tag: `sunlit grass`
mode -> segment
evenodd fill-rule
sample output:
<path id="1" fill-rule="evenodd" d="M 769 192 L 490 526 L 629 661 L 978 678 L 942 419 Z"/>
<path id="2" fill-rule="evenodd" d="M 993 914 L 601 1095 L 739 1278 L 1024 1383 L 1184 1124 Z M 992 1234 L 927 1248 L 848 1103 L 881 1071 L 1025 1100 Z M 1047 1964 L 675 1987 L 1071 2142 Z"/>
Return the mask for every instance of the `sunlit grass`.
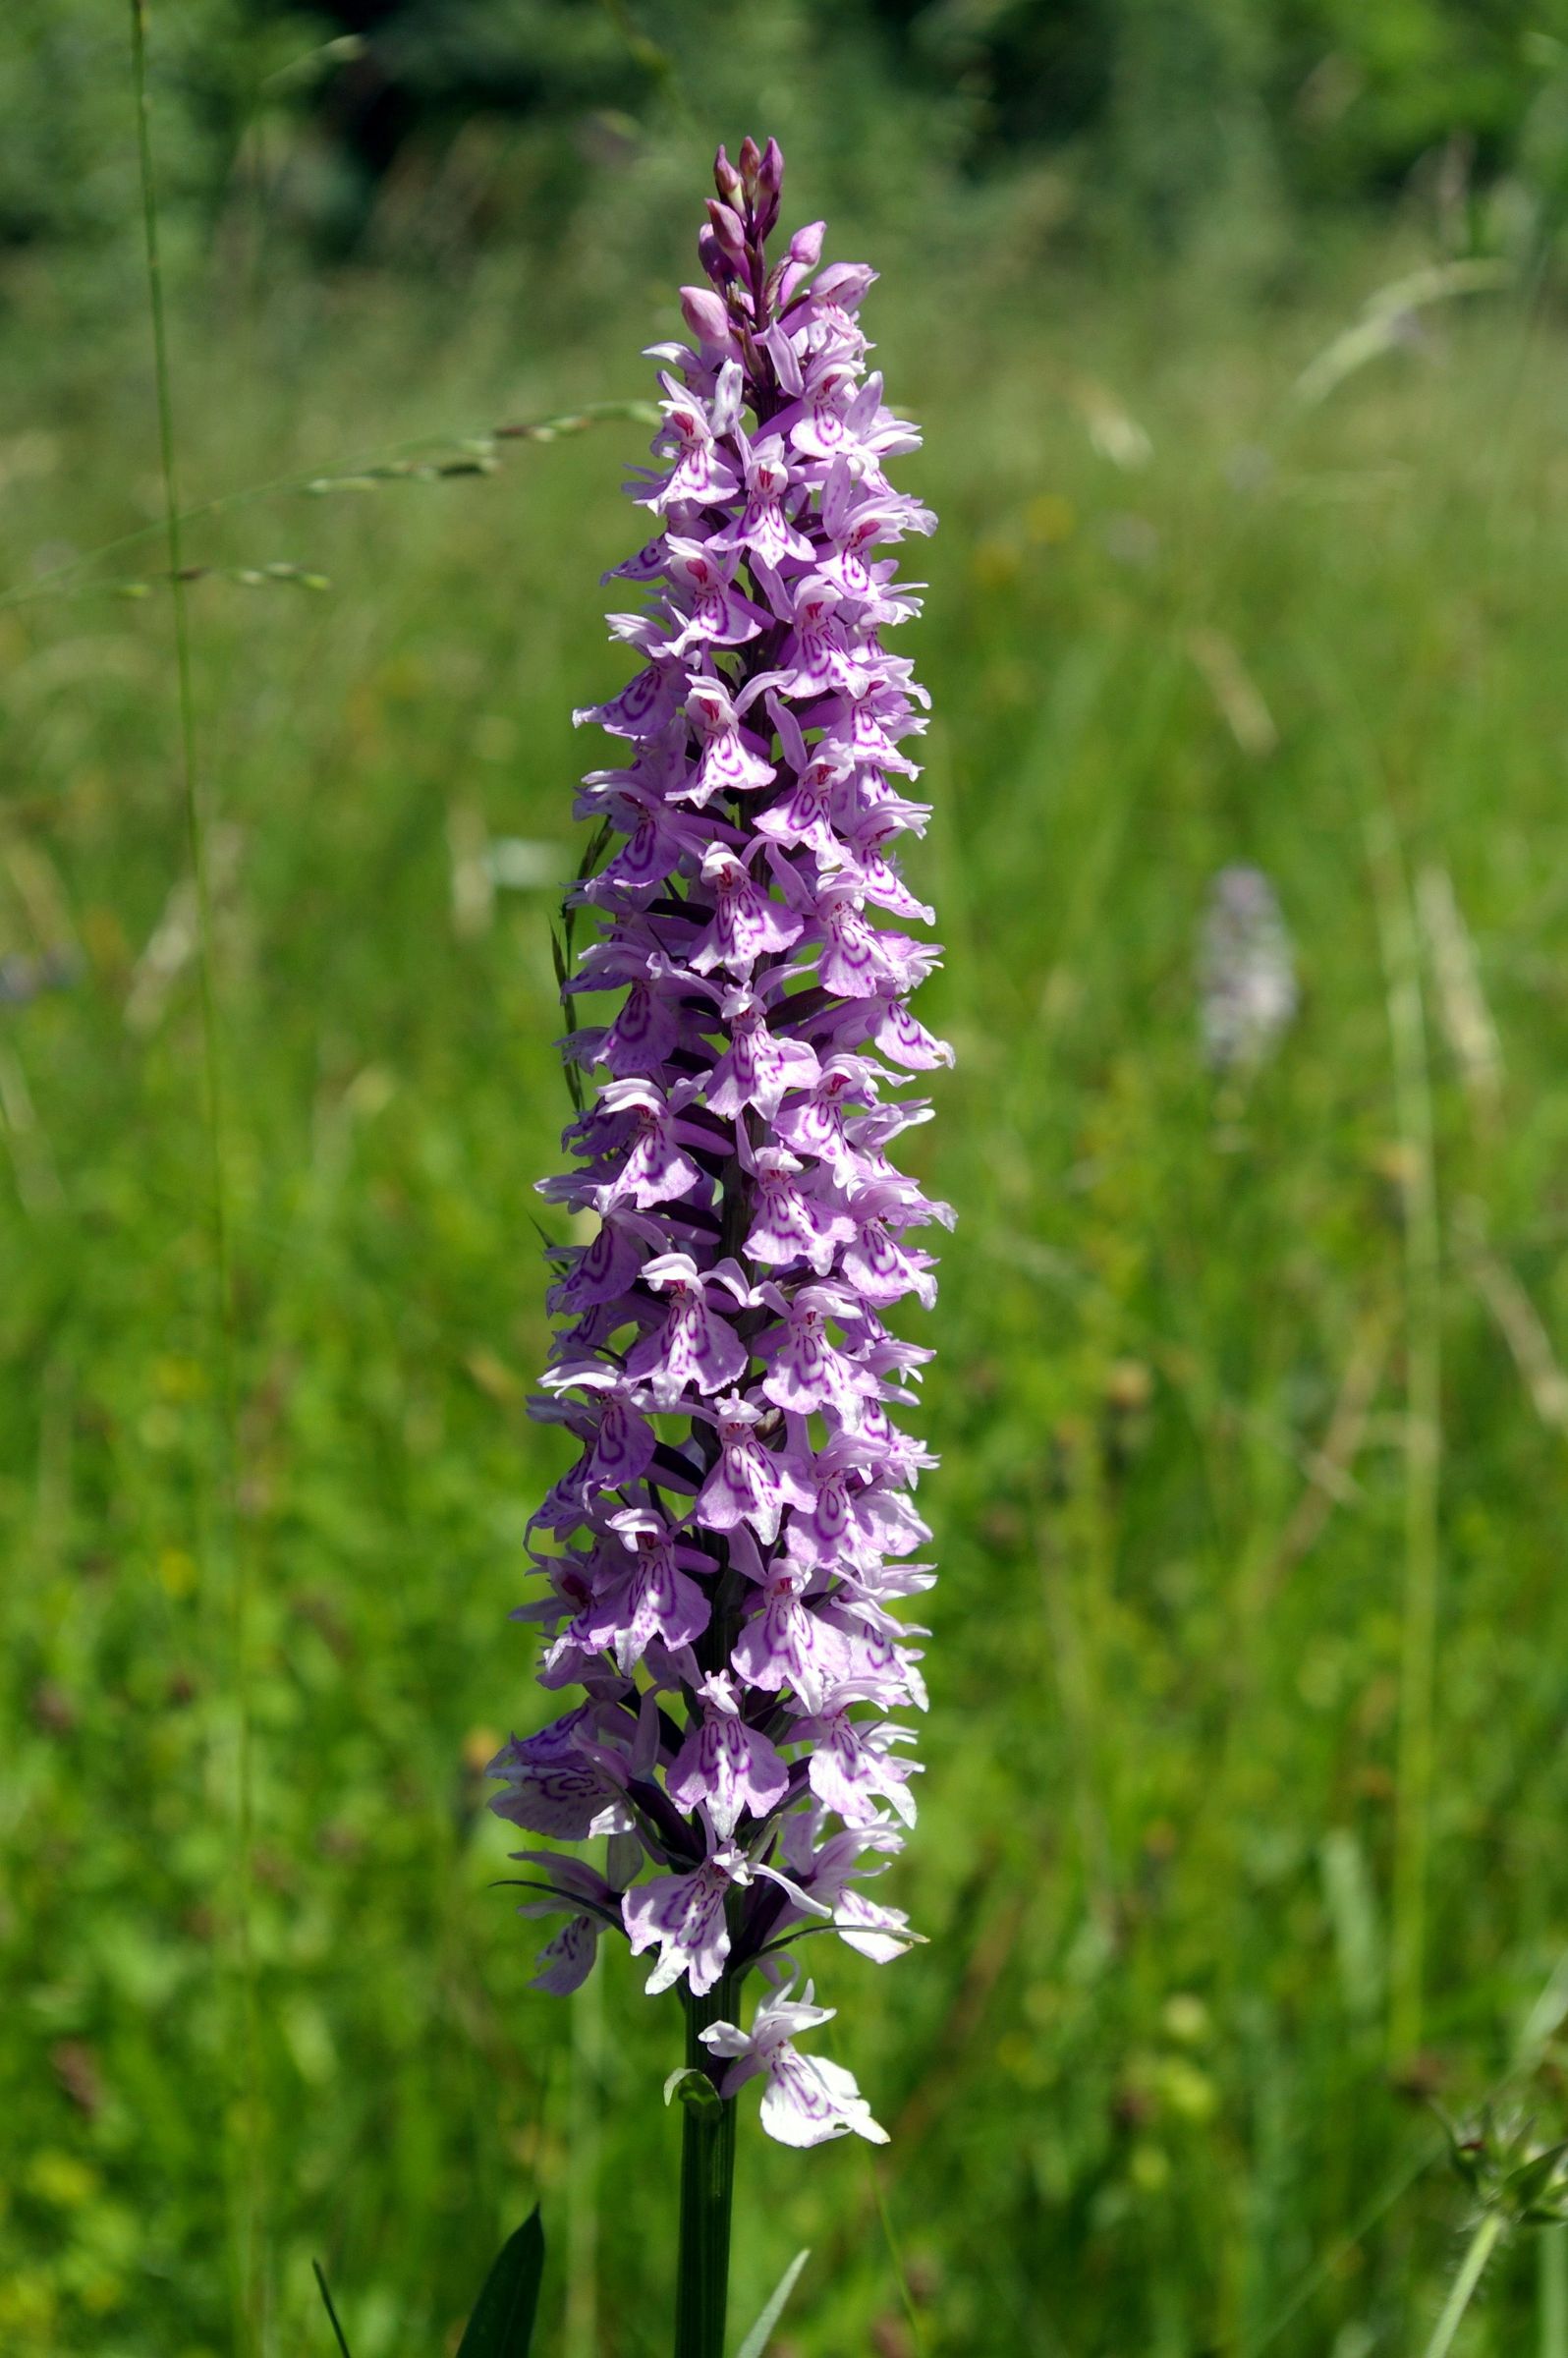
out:
<path id="1" fill-rule="evenodd" d="M 898 1893 L 931 1944 L 884 1976 L 847 1955 L 813 1959 L 879 2117 L 889 2220 L 929 2352 L 1369 2357 L 1420 2345 L 1454 2253 L 1459 2209 L 1419 2093 L 1461 2102 L 1503 2071 L 1567 1940 L 1562 1429 L 1551 1386 L 1568 1314 L 1568 796 L 1561 694 L 1568 467 L 1555 327 L 1526 335 L 1505 300 L 1434 322 L 1427 354 L 1386 354 L 1302 417 L 1289 388 L 1378 280 L 1375 256 L 1340 306 L 1262 316 L 1052 281 L 878 293 L 884 362 L 929 435 L 907 477 L 941 512 L 916 655 L 932 691 L 936 824 L 917 857 L 948 964 L 928 988 L 960 1065 L 916 1143 L 924 1179 L 963 1219 L 946 1257 L 926 1427 L 943 1455 L 922 1829 Z M 610 422 L 497 471 L 331 498 L 281 493 L 192 526 L 191 562 L 328 576 L 318 596 L 213 577 L 190 585 L 194 728 L 211 816 L 212 941 L 228 1106 L 241 1505 L 252 1582 L 253 1860 L 268 2338 L 277 2353 L 326 2346 L 309 2258 L 325 2261 L 357 2358 L 441 2346 L 506 2230 L 538 2193 L 553 2252 L 552 2334 L 569 2253 L 598 2252 L 596 2302 L 580 2290 L 570 2331 L 609 2358 L 661 2348 L 676 2129 L 657 2098 L 678 2025 L 612 1966 L 598 2021 L 525 1993 L 532 1942 L 491 1879 L 506 1871 L 478 1771 L 496 1736 L 538 1715 L 520 1600 L 523 1524 L 550 1472 L 550 1441 L 524 1422 L 545 1343 L 532 1179 L 551 1165 L 564 1096 L 539 857 L 495 851 L 513 839 L 572 858 L 570 713 L 616 678 L 598 572 L 625 552 L 621 467 L 644 429 Z M 223 2253 L 233 1884 L 226 1796 L 206 1778 L 231 1702 L 227 1637 L 202 1604 L 219 1412 L 197 970 L 164 590 L 131 602 L 83 581 L 150 577 L 145 545 L 0 613 L 9 678 L 0 957 L 59 954 L 69 982 L 0 1005 L 0 1526 L 7 1724 L 0 2341 L 21 2358 L 229 2347 Z M 188 318 L 174 339 L 190 504 L 392 449 L 645 389 L 653 303 L 543 354 L 523 320 L 374 289 L 288 290 L 243 329 Z M 788 2345 L 810 2358 L 901 2351 L 909 2333 L 864 2159 L 744 2136 L 736 2314 L 758 2309 L 790 2256 L 811 2245 Z M 70 409 L 31 399 L 19 363 L 0 428 L 10 580 L 156 522 L 158 439 L 143 350 L 106 353 Z M 1264 868 L 1297 942 L 1303 1003 L 1274 1060 L 1244 1091 L 1204 1070 L 1193 985 L 1196 940 L 1216 868 Z M 1410 1489 L 1423 1383 L 1441 1367 L 1424 1940 L 1393 1922 L 1403 1689 L 1429 1540 Z M 1435 1255 L 1405 1231 L 1426 1150 L 1397 1043 L 1419 994 L 1429 1091 Z M 1504 2354 L 1536 2336 L 1529 2256 L 1505 2256 L 1467 2345 Z M 1497 1068 L 1479 1084 L 1427 874 L 1448 878 Z"/>

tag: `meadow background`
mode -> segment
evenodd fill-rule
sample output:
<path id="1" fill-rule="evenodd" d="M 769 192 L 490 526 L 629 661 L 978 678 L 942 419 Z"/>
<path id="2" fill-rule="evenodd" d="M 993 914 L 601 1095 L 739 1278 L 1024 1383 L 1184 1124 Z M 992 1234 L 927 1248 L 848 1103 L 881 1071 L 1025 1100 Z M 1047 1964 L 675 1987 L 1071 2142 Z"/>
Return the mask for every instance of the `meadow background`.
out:
<path id="1" fill-rule="evenodd" d="M 649 2358 L 666 2345 L 678 2122 L 658 2105 L 680 2027 L 623 1956 L 564 2007 L 526 1989 L 536 1932 L 509 1901 L 506 1830 L 482 1810 L 493 1749 L 544 1717 L 518 1600 L 527 1515 L 558 1465 L 524 1402 L 546 1348 L 534 1182 L 566 1109 L 550 946 L 558 881 L 576 865 L 572 709 L 624 667 L 604 641 L 598 574 L 632 544 L 622 469 L 646 426 L 493 431 L 648 393 L 717 138 L 777 131 L 791 155 L 790 212 L 885 274 L 868 307 L 891 395 L 927 446 L 902 477 L 940 511 L 924 619 L 935 825 L 914 858 L 949 949 L 921 1011 L 960 1051 L 913 1144 L 924 1182 L 960 1207 L 940 1294 L 925 1430 L 942 1456 L 920 1832 L 896 1891 L 931 1943 L 874 1970 L 847 1952 L 814 1959 L 837 2050 L 894 2133 L 875 2162 L 855 2141 L 803 2157 L 742 2125 L 736 2315 L 750 2317 L 799 2246 L 812 2257 L 778 2358 L 1371 2358 L 1420 2350 L 1466 2220 L 1430 2098 L 1461 2113 L 1490 2090 L 1563 2134 L 1568 2012 L 1568 15 L 1555 4 L 397 1 L 282 14 L 256 0 L 191 0 L 150 18 L 152 123 L 167 263 L 192 717 L 212 906 L 222 1317 L 200 928 L 189 847 L 126 20 L 111 0 L 25 0 L 8 12 L 0 73 L 0 2345 L 10 2358 L 300 2358 L 330 2349 L 308 2264 L 325 2261 L 357 2358 L 446 2351 L 501 2235 L 536 2198 L 552 2252 L 542 2347 L 559 2358 Z M 1195 946 L 1214 876 L 1252 862 L 1272 878 L 1298 959 L 1300 1011 L 1248 1079 L 1204 1063 Z M 1506 2249 L 1462 2334 L 1466 2358 L 1568 2358 L 1568 2254 L 1561 2229 Z"/>

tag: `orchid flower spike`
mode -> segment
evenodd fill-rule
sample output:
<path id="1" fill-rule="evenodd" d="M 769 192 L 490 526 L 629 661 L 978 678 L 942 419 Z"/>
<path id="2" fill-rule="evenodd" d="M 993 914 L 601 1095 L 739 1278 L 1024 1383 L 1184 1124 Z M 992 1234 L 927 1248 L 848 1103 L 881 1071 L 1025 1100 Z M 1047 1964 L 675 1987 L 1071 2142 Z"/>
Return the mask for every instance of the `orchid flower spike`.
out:
<path id="1" fill-rule="evenodd" d="M 898 1304 L 934 1299 L 933 1258 L 918 1234 L 952 1215 L 892 1162 L 888 1148 L 930 1109 L 902 1091 L 952 1056 L 908 1005 L 937 951 L 913 931 L 931 916 L 900 875 L 899 839 L 924 830 L 929 810 L 913 796 L 927 698 L 883 638 L 914 609 L 889 552 L 935 522 L 884 470 L 920 439 L 885 404 L 858 313 L 874 274 L 860 264 L 823 264 L 820 222 L 766 244 L 779 216 L 783 157 L 748 140 L 732 165 L 721 149 L 699 251 L 704 283 L 682 291 L 685 339 L 658 347 L 661 424 L 629 488 L 642 528 L 616 586 L 643 602 L 610 625 L 643 668 L 579 718 L 617 740 L 615 766 L 589 771 L 578 809 L 603 822 L 603 854 L 572 898 L 597 925 L 563 984 L 615 1003 L 563 1044 L 586 1089 L 546 1201 L 588 1225 L 551 1253 L 557 1332 L 534 1414 L 565 1429 L 579 1450 L 529 1526 L 543 1594 L 518 1608 L 540 1631 L 542 1687 L 580 1690 L 566 1712 L 498 1755 L 495 1811 L 553 1843 L 608 1842 L 602 1864 L 532 1852 L 530 1912 L 566 1917 L 540 1958 L 540 1987 L 572 1990 L 618 1935 L 687 2002 L 695 2063 L 724 2104 L 758 2077 L 763 2129 L 789 2146 L 883 2136 L 848 2071 L 795 2044 L 831 2017 L 778 1955 L 810 1929 L 882 1962 L 914 1939 L 903 1913 L 867 1895 L 915 1822 L 908 1712 L 924 1710 L 918 1634 L 898 1613 L 932 1578 L 912 1491 L 930 1456 L 897 1424 L 926 1354 L 888 1330 Z M 736 2012 L 754 1967 L 762 1993 L 747 2029 Z"/>

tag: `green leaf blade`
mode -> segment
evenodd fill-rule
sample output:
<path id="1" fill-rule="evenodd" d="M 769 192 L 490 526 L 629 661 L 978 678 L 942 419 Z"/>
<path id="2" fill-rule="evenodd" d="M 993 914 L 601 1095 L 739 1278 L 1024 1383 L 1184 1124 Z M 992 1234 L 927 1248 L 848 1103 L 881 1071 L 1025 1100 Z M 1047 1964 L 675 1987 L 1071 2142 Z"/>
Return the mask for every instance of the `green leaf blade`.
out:
<path id="1" fill-rule="evenodd" d="M 488 2273 L 459 2347 L 458 2358 L 529 2358 L 536 2316 L 544 2259 L 544 2240 L 537 2206 L 508 2240 Z"/>
<path id="2" fill-rule="evenodd" d="M 768 2340 L 784 2310 L 792 2292 L 811 2256 L 809 2248 L 800 2252 L 790 2264 L 764 2308 L 737 2352 L 737 2358 L 763 2358 Z"/>

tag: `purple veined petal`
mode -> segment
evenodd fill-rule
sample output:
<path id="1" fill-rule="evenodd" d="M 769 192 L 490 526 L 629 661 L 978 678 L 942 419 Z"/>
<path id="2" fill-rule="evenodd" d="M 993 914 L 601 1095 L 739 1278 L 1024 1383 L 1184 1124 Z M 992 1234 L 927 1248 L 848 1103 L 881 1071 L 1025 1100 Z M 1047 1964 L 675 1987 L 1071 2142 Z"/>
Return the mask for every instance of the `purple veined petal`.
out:
<path id="1" fill-rule="evenodd" d="M 596 1059 L 618 1077 L 652 1077 L 661 1071 L 680 1036 L 680 1017 L 671 997 L 650 981 L 634 983 L 613 1025 L 607 1029 Z"/>
<path id="2" fill-rule="evenodd" d="M 606 585 L 613 579 L 623 579 L 639 583 L 652 582 L 662 577 L 666 555 L 664 536 L 660 533 L 630 558 L 617 565 L 601 576 L 601 584 Z"/>
<path id="3" fill-rule="evenodd" d="M 623 1395 L 605 1400 L 586 1477 L 598 1489 L 615 1489 L 635 1482 L 647 1470 L 657 1446 L 653 1429 Z"/>
<path id="4" fill-rule="evenodd" d="M 627 1892 L 622 1904 L 623 1920 L 635 1956 L 656 1945 L 660 1951 L 644 1987 L 651 1995 L 670 1988 L 684 1976 L 695 1994 L 702 1994 L 718 1983 L 731 1948 L 724 1906 L 732 1881 L 742 1880 L 722 1853 L 690 1873 L 665 1875 Z"/>
<path id="5" fill-rule="evenodd" d="M 584 1653 L 610 1652 L 622 1675 L 630 1677 L 656 1638 L 677 1647 L 700 1637 L 709 1618 L 708 1602 L 697 1586 L 666 1557 L 639 1561 L 631 1570 L 607 1586 L 595 1601 L 574 1620 L 567 1635 Z"/>
<path id="6" fill-rule="evenodd" d="M 613 1215 L 602 1220 L 596 1235 L 586 1246 L 569 1248 L 573 1258 L 569 1270 L 547 1295 L 547 1308 L 555 1315 L 573 1315 L 623 1295 L 641 1267 L 647 1246 L 636 1223 Z"/>
<path id="7" fill-rule="evenodd" d="M 768 2133 L 788 2145 L 811 2146 L 851 2131 L 882 2143 L 886 2136 L 871 2116 L 851 2075 L 839 2066 L 803 2056 L 794 2043 L 803 2034 L 832 2019 L 835 2010 L 813 2004 L 814 1991 L 809 1981 L 802 2000 L 793 1998 L 793 1969 L 759 2001 L 750 2033 L 727 2021 L 712 2024 L 699 2035 L 711 2053 L 728 2061 L 720 2092 L 729 2099 L 753 2076 L 764 2074 L 763 2124 Z M 762 1970 L 771 1979 L 772 1960 Z"/>
<path id="8" fill-rule="evenodd" d="M 576 1991 L 587 1979 L 596 1958 L 600 1921 L 587 1914 L 572 1917 L 564 1928 L 539 1950 L 530 1987 L 557 1995 L 566 1995 Z"/>
<path id="9" fill-rule="evenodd" d="M 719 681 L 703 678 L 695 683 L 686 702 L 686 714 L 700 747 L 696 793 L 704 804 L 715 793 L 756 792 L 771 783 L 776 773 L 771 763 L 764 758 L 761 741 L 751 731 L 742 731 L 732 701 Z"/>
<path id="10" fill-rule="evenodd" d="M 711 546 L 722 550 L 747 550 L 775 568 L 789 558 L 810 565 L 814 557 L 812 542 L 788 521 L 784 505 L 793 477 L 780 436 L 770 433 L 754 445 L 738 434 L 742 449 L 747 497 L 740 519 L 713 539 Z"/>
<path id="11" fill-rule="evenodd" d="M 695 973 L 703 974 L 721 966 L 740 978 L 749 976 L 759 957 L 786 949 L 799 939 L 804 929 L 802 921 L 769 899 L 751 874 L 744 862 L 726 846 L 716 843 L 709 846 L 701 865 L 701 881 L 713 895 L 713 918 L 690 959 Z"/>
<path id="12" fill-rule="evenodd" d="M 573 717 L 576 724 L 597 723 L 611 734 L 636 739 L 659 735 L 677 709 L 680 674 L 678 665 L 664 660 L 650 664 L 614 698 L 602 704 L 574 711 Z"/>
<path id="13" fill-rule="evenodd" d="M 855 1365 L 830 1339 L 826 1324 L 834 1314 L 831 1298 L 823 1287 L 811 1284 L 801 1289 L 789 1304 L 783 1327 L 758 1342 L 771 1364 L 761 1386 L 764 1396 L 783 1409 L 805 1417 L 828 1407 L 852 1424 L 860 1420 L 868 1399 L 875 1393 L 876 1379 Z"/>
<path id="14" fill-rule="evenodd" d="M 849 364 L 836 364 L 818 373 L 794 421 L 789 425 L 789 439 L 794 449 L 809 457 L 829 460 L 836 456 L 846 439 L 845 418 L 854 392 L 855 370 Z"/>
<path id="15" fill-rule="evenodd" d="M 869 1002 L 861 1002 L 850 1009 L 850 1017 L 860 1036 L 906 1071 L 923 1071 L 951 1066 L 954 1060 L 952 1046 L 930 1034 L 913 1015 L 904 1001 L 883 985 Z"/>
<path id="16" fill-rule="evenodd" d="M 690 1385 L 706 1396 L 740 1380 L 750 1364 L 750 1353 L 715 1301 L 723 1301 L 722 1289 L 713 1288 L 712 1275 L 704 1276 L 687 1255 L 670 1254 L 645 1265 L 644 1280 L 668 1296 L 669 1308 L 664 1320 L 633 1348 L 626 1363 L 628 1376 L 647 1379 L 659 1406 L 673 1406 Z"/>
<path id="17" fill-rule="evenodd" d="M 690 1732 L 669 1772 L 669 1796 L 685 1811 L 704 1807 L 717 1836 L 728 1841 L 743 1811 L 764 1818 L 784 1796 L 789 1784 L 789 1772 L 775 1747 L 757 1730 L 747 1726 L 740 1716 L 710 1710 Z"/>
<path id="18" fill-rule="evenodd" d="M 910 1826 L 916 1822 L 916 1805 L 906 1786 L 919 1765 L 888 1757 L 889 1742 L 910 1739 L 910 1731 L 853 1719 L 849 1703 L 838 1706 L 829 1698 L 829 1707 L 799 1723 L 799 1735 L 812 1740 L 809 1768 L 811 1790 L 848 1825 L 875 1824 L 883 1801 Z"/>
<path id="19" fill-rule="evenodd" d="M 505 1781 L 506 1790 L 490 1797 L 489 1806 L 495 1814 L 528 1830 L 565 1839 L 584 1839 L 602 1811 L 621 1802 L 620 1790 L 603 1766 L 586 1747 L 595 1723 L 594 1707 L 586 1705 L 568 1712 L 532 1737 L 512 1740 L 492 1761 L 486 1774 Z"/>
<path id="20" fill-rule="evenodd" d="M 823 856 L 838 856 L 839 848 L 831 817 L 833 774 L 826 763 L 813 761 L 777 802 L 757 815 L 755 822 L 757 832 L 776 842 L 793 847 L 806 846 Z"/>
<path id="21" fill-rule="evenodd" d="M 613 1081 L 600 1095 L 601 1110 L 627 1118 L 627 1134 L 614 1174 L 598 1188 L 599 1209 L 606 1213 L 624 1204 L 643 1210 L 684 1195 L 701 1183 L 702 1173 L 675 1141 L 673 1117 L 659 1088 L 643 1079 Z"/>
<path id="22" fill-rule="evenodd" d="M 783 1508 L 782 1487 L 775 1460 L 746 1426 L 730 1421 L 720 1422 L 720 1454 L 699 1496 L 694 1511 L 696 1521 L 704 1529 L 727 1532 L 748 1523 L 765 1545 L 777 1539 Z"/>
<path id="23" fill-rule="evenodd" d="M 791 1527 L 791 1544 L 799 1559 L 811 1565 L 833 1566 L 853 1552 L 856 1529 L 850 1494 L 851 1476 L 846 1468 L 821 1469 L 819 1464 L 812 1467 L 813 1495 L 809 1506 L 794 1515 Z"/>
<path id="24" fill-rule="evenodd" d="M 926 1310 L 935 1306 L 936 1281 L 929 1272 L 930 1255 L 905 1248 L 893 1238 L 883 1220 L 872 1218 L 862 1224 L 843 1254 L 842 1272 L 868 1301 L 880 1306 L 889 1305 L 913 1292 Z"/>
<path id="25" fill-rule="evenodd" d="M 880 850 L 867 844 L 864 838 L 852 838 L 848 848 L 852 858 L 854 882 L 859 893 L 875 907 L 912 923 L 931 924 L 935 918 L 933 908 L 916 899 L 895 866 Z"/>
<path id="26" fill-rule="evenodd" d="M 684 834 L 674 814 L 663 809 L 643 804 L 637 808 L 637 821 L 621 852 L 604 864 L 588 889 L 591 898 L 602 899 L 608 890 L 652 892 L 679 862 L 684 849 Z"/>
<path id="27" fill-rule="evenodd" d="M 855 1153 L 846 1129 L 846 1109 L 858 1101 L 875 1100 L 877 1069 L 866 1059 L 840 1053 L 821 1062 L 812 1094 L 783 1107 L 775 1123 L 776 1134 L 795 1153 L 824 1162 L 839 1182 L 852 1185 L 858 1177 Z"/>
<path id="28" fill-rule="evenodd" d="M 826 2058 L 805 2056 L 787 2041 L 775 2049 L 768 2065 L 761 2108 L 762 2128 L 776 2141 L 798 2148 L 809 2148 L 854 2132 L 872 2143 L 888 2143 L 887 2133 L 873 2118 L 850 2071 Z"/>
<path id="29" fill-rule="evenodd" d="M 877 996 L 891 979 L 883 938 L 868 923 L 849 898 L 835 898 L 822 912 L 822 943 L 817 972 L 822 987 L 844 998 L 868 998 Z"/>
<path id="30" fill-rule="evenodd" d="M 784 1568 L 769 1578 L 757 1607 L 739 1635 L 731 1652 L 731 1665 L 750 1685 L 772 1694 L 789 1687 L 811 1710 L 844 1669 L 843 1640 L 802 1603 L 803 1573 Z"/>
<path id="31" fill-rule="evenodd" d="M 858 1234 L 854 1219 L 798 1181 L 803 1167 L 794 1154 L 776 1149 L 758 1153 L 755 1197 L 756 1211 L 745 1249 L 753 1261 L 774 1266 L 791 1266 L 803 1262 L 819 1276 L 827 1276 L 838 1247 L 852 1243 Z"/>
<path id="32" fill-rule="evenodd" d="M 903 1954 L 920 1937 L 910 1933 L 908 1916 L 903 1911 L 878 1905 L 856 1891 L 846 1891 L 834 1911 L 834 1927 L 845 1943 L 872 1961 L 887 1964 Z"/>
<path id="33" fill-rule="evenodd" d="M 656 1638 L 674 1649 L 691 1644 L 707 1626 L 711 1609 L 706 1595 L 678 1560 L 680 1550 L 663 1519 L 644 1508 L 623 1509 L 608 1518 L 617 1543 L 608 1552 L 607 1577 L 595 1584 L 590 1600 L 573 1620 L 567 1636 L 583 1649 L 610 1652 L 623 1677 L 630 1677 Z"/>
<path id="34" fill-rule="evenodd" d="M 773 1119 L 788 1090 L 813 1087 L 819 1072 L 818 1056 L 809 1043 L 775 1036 L 768 1029 L 761 1004 L 749 988 L 728 991 L 720 1010 L 729 1027 L 729 1044 L 712 1067 L 705 1097 L 709 1110 L 730 1119 L 748 1106 L 756 1106 L 765 1119 Z"/>

